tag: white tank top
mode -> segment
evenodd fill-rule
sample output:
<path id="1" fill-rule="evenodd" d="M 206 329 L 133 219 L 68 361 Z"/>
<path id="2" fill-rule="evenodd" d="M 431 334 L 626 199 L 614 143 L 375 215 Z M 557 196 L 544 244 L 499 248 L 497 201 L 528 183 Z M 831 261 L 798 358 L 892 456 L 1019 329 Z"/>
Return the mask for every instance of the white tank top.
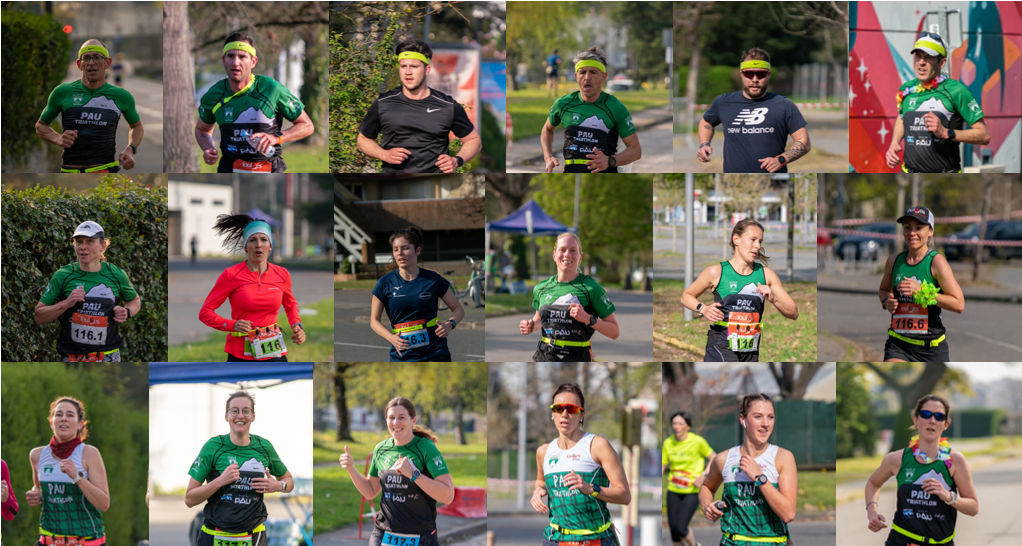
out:
<path id="1" fill-rule="evenodd" d="M 72 483 L 73 481 L 69 476 L 60 469 L 60 459 L 56 458 L 52 453 L 51 447 L 47 444 L 41 452 L 37 467 L 40 482 L 61 483 Z M 89 479 L 89 474 L 82 462 L 85 444 L 83 443 L 77 446 L 68 458 L 73 462 L 77 471 L 84 474 L 84 479 Z"/>
<path id="2" fill-rule="evenodd" d="M 591 444 L 596 435 L 592 433 L 587 433 L 573 446 L 568 449 L 560 449 L 556 439 L 549 443 L 544 459 L 544 473 L 567 473 L 571 471 L 578 473 L 592 473 L 601 468 L 593 459 L 591 455 Z"/>
<path id="3" fill-rule="evenodd" d="M 724 483 L 735 482 L 750 482 L 754 481 L 756 476 L 748 476 L 745 472 L 740 469 L 740 463 L 741 457 L 740 446 L 736 446 L 729 449 L 722 474 Z M 775 465 L 775 457 L 778 449 L 778 445 L 770 444 L 767 449 L 762 455 L 754 459 L 760 467 L 762 473 L 766 475 L 770 483 L 777 483 L 779 474 Z"/>

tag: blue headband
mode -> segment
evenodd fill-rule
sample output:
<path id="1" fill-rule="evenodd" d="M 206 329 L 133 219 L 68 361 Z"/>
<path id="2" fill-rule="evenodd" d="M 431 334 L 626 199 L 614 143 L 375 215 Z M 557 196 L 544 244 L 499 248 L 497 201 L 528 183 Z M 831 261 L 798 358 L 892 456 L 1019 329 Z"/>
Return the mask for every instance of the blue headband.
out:
<path id="1" fill-rule="evenodd" d="M 251 236 L 256 233 L 265 233 L 269 238 L 272 247 L 273 243 L 273 239 L 270 225 L 262 221 L 256 220 L 246 225 L 243 232 L 243 246 L 246 245 Z"/>

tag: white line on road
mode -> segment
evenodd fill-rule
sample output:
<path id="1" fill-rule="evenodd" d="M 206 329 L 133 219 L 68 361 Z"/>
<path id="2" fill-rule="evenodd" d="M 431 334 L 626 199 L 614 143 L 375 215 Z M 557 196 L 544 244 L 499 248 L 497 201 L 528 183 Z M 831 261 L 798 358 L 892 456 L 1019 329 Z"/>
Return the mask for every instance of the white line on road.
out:
<path id="1" fill-rule="evenodd" d="M 967 331 L 962 331 L 962 333 L 989 343 L 995 344 L 1013 350 L 1017 352 L 1022 353 L 1022 347 L 1015 346 L 1004 342 L 987 337 L 982 335 Z"/>
<path id="2" fill-rule="evenodd" d="M 378 349 L 385 350 L 389 350 L 391 347 L 370 346 L 372 345 L 357 344 L 340 342 L 335 342 L 335 345 L 359 347 Z M 466 356 L 474 358 L 480 358 L 485 359 L 485 355 L 464 354 Z"/>

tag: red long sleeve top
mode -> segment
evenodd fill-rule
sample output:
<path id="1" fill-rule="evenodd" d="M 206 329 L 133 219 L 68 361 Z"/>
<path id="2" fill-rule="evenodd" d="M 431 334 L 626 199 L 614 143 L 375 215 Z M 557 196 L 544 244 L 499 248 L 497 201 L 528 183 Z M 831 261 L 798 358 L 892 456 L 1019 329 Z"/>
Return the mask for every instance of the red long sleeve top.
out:
<path id="1" fill-rule="evenodd" d="M 220 276 L 203 304 L 198 318 L 209 327 L 226 332 L 233 332 L 235 324 L 238 320 L 249 320 L 254 327 L 265 327 L 275 325 L 282 304 L 293 332 L 296 324 L 301 324 L 297 302 L 292 293 L 292 284 L 290 274 L 285 268 L 271 264 L 262 276 L 248 269 L 244 261 L 225 270 Z M 252 360 L 251 356 L 245 355 L 245 337 L 227 335 L 225 352 L 242 359 Z M 222 317 L 215 312 L 229 298 L 231 309 L 231 319 Z"/>

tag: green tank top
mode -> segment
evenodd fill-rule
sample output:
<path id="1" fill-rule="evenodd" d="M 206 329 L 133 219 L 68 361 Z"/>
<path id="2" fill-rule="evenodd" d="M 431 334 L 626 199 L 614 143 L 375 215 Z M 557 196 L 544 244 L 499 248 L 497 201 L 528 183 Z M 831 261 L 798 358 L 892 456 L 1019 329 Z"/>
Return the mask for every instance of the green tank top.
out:
<path id="1" fill-rule="evenodd" d="M 81 80 L 60 85 L 53 90 L 40 117 L 43 122 L 49 124 L 60 114 L 62 130 L 74 130 L 78 132 L 77 137 L 73 144 L 62 152 L 63 165 L 89 166 L 106 164 L 117 161 L 116 139 L 117 125 L 122 115 L 129 124 L 134 125 L 140 121 L 132 95 L 122 88 L 106 83 L 94 90 L 85 86 Z"/>
<path id="2" fill-rule="evenodd" d="M 563 125 L 565 134 L 563 152 L 566 161 L 577 160 L 587 160 L 586 156 L 593 153 L 594 148 L 600 149 L 602 153 L 609 156 L 616 154 L 618 139 L 628 137 L 636 132 L 632 119 L 626 107 L 614 96 L 604 92 L 592 103 L 582 100 L 580 90 L 557 99 L 549 111 L 548 118 L 551 126 Z M 585 163 L 575 164 L 567 163 L 564 172 L 589 172 Z M 611 173 L 617 172 L 616 168 L 611 168 L 603 172 Z"/>
<path id="3" fill-rule="evenodd" d="M 586 432 L 582 439 L 569 449 L 561 449 L 555 440 L 548 445 L 543 464 L 544 480 L 548 491 L 549 523 L 544 532 L 544 539 L 552 542 L 582 541 L 614 536 L 610 513 L 605 502 L 582 494 L 579 489 L 571 489 L 563 480 L 572 470 L 587 482 L 602 487 L 610 487 L 610 481 L 602 467 L 597 465 L 591 455 L 591 445 L 596 436 Z"/>
<path id="4" fill-rule="evenodd" d="M 746 275 L 739 275 L 727 260 L 721 264 L 721 277 L 713 293 L 715 302 L 723 304 L 720 308 L 724 313 L 724 320 L 711 324 L 709 336 L 726 336 L 728 349 L 735 352 L 754 352 L 759 350 L 762 316 L 764 309 L 764 298 L 758 291 L 758 284 L 766 284 L 763 264 L 754 262 L 752 274 Z"/>
<path id="5" fill-rule="evenodd" d="M 770 507 L 759 488 L 770 487 L 778 488 L 779 471 L 774 464 L 778 446 L 771 444 L 765 452 L 755 459 L 769 482 L 761 486 L 754 481 L 755 476 L 749 476 L 740 469 L 741 452 L 739 446 L 731 448 L 728 452 L 722 472 L 724 488 L 722 497 L 727 506 L 721 519 L 721 529 L 723 533 L 752 537 L 780 537 L 789 536 L 787 525 Z M 764 543 L 735 539 L 730 542 L 739 545 L 760 546 Z"/>
<path id="6" fill-rule="evenodd" d="M 900 335 L 913 339 L 928 341 L 936 339 L 945 334 L 946 330 L 942 322 L 942 310 L 936 305 L 925 307 L 915 304 L 912 297 L 900 295 L 894 288 L 905 278 L 912 279 L 920 283 L 929 282 L 940 288 L 938 280 L 934 278 L 931 272 L 932 261 L 938 252 L 931 250 L 920 262 L 914 265 L 908 265 L 905 260 L 908 251 L 903 252 L 897 256 L 892 271 L 892 290 L 898 298 L 898 306 L 892 318 L 890 330 Z"/>
<path id="7" fill-rule="evenodd" d="M 957 510 L 936 497 L 923 491 L 922 484 L 925 479 L 934 478 L 943 484 L 949 491 L 957 491 L 957 487 L 945 462 L 938 460 L 928 464 L 920 463 L 913 454 L 912 450 L 906 448 L 903 453 L 902 460 L 897 476 L 897 509 L 894 516 L 893 524 L 910 533 L 938 541 L 943 540 L 954 534 L 957 515 Z M 915 542 L 892 528 L 891 539 L 896 539 L 895 543 Z M 945 544 L 953 545 L 953 541 Z"/>
<path id="8" fill-rule="evenodd" d="M 80 487 L 74 483 L 68 475 L 60 470 L 60 460 L 53 455 L 50 446 L 45 446 L 42 451 L 37 465 L 37 469 L 42 497 L 42 510 L 40 518 L 40 534 L 96 538 L 106 536 L 102 512 L 91 504 L 85 497 Z M 84 473 L 84 479 L 88 479 L 89 475 L 85 469 L 82 461 L 85 444 L 79 444 L 68 458 L 73 462 L 78 472 Z"/>

